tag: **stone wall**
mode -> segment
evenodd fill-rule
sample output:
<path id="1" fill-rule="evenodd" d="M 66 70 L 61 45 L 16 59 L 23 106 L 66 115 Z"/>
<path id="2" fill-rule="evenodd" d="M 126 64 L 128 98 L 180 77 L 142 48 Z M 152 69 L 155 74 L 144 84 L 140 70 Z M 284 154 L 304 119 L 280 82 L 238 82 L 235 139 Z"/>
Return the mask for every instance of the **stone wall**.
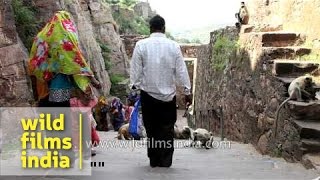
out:
<path id="1" fill-rule="evenodd" d="M 319 16 L 320 12 L 320 1 L 316 0 L 248 0 L 247 4 L 250 17 L 249 23 L 258 27 L 259 25 L 261 28 L 272 27 L 281 27 L 280 29 L 287 31 L 303 33 L 307 35 L 309 41 L 314 41 L 319 42 L 320 32 L 320 26 L 317 20 Z"/>
<path id="2" fill-rule="evenodd" d="M 213 46 L 216 42 L 218 38 L 222 36 L 232 40 L 238 39 L 238 34 L 236 28 L 226 27 L 228 28 L 216 31 L 211 34 L 211 41 L 209 45 L 199 47 L 196 78 L 195 103 L 195 126 L 208 129 L 218 135 L 220 135 L 220 117 L 222 117 L 224 124 L 224 132 L 227 139 L 253 144 L 264 154 L 278 155 L 281 154 L 291 160 L 297 157 L 296 159 L 301 158 L 301 153 L 298 148 L 297 130 L 286 120 L 279 122 L 280 135 L 275 139 L 273 138 L 274 130 L 275 112 L 279 104 L 286 92 L 286 88 L 281 82 L 276 80 L 272 74 L 272 65 L 268 65 L 264 69 L 263 56 L 257 58 L 256 66 L 252 70 L 250 56 L 248 50 L 244 49 L 238 49 L 233 52 L 230 52 L 226 59 L 228 63 L 222 71 L 214 70 L 211 62 L 216 60 L 212 58 Z M 283 109 L 282 114 L 285 120 L 288 115 L 287 110 Z M 219 106 L 222 106 L 222 115 L 219 111 Z M 277 144 L 283 144 L 279 150 Z"/>
<path id="3" fill-rule="evenodd" d="M 134 48 L 136 43 L 140 40 L 147 38 L 147 36 L 133 35 L 121 35 L 121 38 L 125 46 L 127 56 L 130 58 L 132 57 Z"/>
<path id="4" fill-rule="evenodd" d="M 180 47 L 181 45 L 181 50 L 183 54 L 184 57 L 187 58 L 197 58 L 197 52 L 199 45 L 182 44 L 181 44 Z"/>
<path id="5" fill-rule="evenodd" d="M 0 107 L 26 106 L 30 106 L 29 101 L 32 100 L 32 94 L 30 86 L 28 86 L 29 82 L 26 75 L 25 63 L 28 57 L 26 50 L 23 45 L 19 38 L 16 30 L 13 11 L 11 7 L 11 0 L 1 0 L 0 3 L 0 90 L 1 88 L 0 97 Z"/>
<path id="6" fill-rule="evenodd" d="M 188 71 L 191 83 L 191 88 L 193 87 L 194 73 L 195 64 L 197 60 L 196 61 L 199 46 L 197 45 L 193 45 L 184 44 L 180 45 L 183 56 L 184 57 L 186 58 L 185 62 L 187 66 Z M 183 87 L 178 87 L 177 90 L 177 103 L 179 107 L 179 109 L 185 109 L 185 104 L 184 100 Z M 194 59 L 191 59 L 192 58 Z M 192 90 L 191 91 L 192 93 Z"/>

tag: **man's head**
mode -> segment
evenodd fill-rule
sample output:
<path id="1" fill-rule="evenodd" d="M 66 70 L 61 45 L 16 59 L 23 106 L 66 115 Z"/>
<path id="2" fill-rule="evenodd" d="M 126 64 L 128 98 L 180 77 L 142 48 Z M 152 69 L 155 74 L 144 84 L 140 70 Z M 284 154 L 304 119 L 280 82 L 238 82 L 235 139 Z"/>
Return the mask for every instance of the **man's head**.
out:
<path id="1" fill-rule="evenodd" d="M 164 18 L 160 17 L 162 16 L 157 15 L 153 17 L 149 22 L 150 27 L 150 31 L 151 33 L 158 32 L 165 33 L 165 22 Z"/>
<path id="2" fill-rule="evenodd" d="M 245 2 L 241 2 L 241 7 L 244 7 L 245 6 Z"/>

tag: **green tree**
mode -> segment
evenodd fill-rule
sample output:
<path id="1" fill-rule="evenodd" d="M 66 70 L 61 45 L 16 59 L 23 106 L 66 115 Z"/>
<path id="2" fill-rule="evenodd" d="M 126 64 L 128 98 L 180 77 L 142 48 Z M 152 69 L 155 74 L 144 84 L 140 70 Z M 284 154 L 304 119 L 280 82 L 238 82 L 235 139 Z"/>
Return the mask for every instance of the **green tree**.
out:
<path id="1" fill-rule="evenodd" d="M 17 29 L 19 36 L 28 50 L 30 50 L 32 45 L 33 39 L 36 35 L 38 31 L 40 28 L 40 22 L 37 20 L 36 15 L 37 12 L 35 7 L 31 6 L 27 3 L 25 4 L 23 0 L 13 0 L 12 2 L 12 6 L 14 11 L 14 15 Z"/>
<path id="2" fill-rule="evenodd" d="M 213 47 L 211 63 L 214 70 L 219 71 L 223 71 L 226 67 L 229 62 L 229 60 L 233 53 L 237 50 L 238 46 L 236 41 L 228 39 L 228 38 L 220 34 L 216 36 L 218 37 Z"/>
<path id="3" fill-rule="evenodd" d="M 110 4 L 115 4 L 113 5 L 118 4 L 120 3 L 120 0 L 106 0 L 106 2 Z"/>
<path id="4" fill-rule="evenodd" d="M 175 39 L 171 33 L 170 32 L 166 32 L 167 39 L 168 38 L 172 40 L 176 40 Z"/>
<path id="5" fill-rule="evenodd" d="M 135 0 L 120 0 L 120 4 L 124 6 L 125 7 L 130 8 L 138 2 Z"/>
<path id="6" fill-rule="evenodd" d="M 196 38 L 192 39 L 190 42 L 192 43 L 201 44 L 201 43 L 200 39 Z"/>

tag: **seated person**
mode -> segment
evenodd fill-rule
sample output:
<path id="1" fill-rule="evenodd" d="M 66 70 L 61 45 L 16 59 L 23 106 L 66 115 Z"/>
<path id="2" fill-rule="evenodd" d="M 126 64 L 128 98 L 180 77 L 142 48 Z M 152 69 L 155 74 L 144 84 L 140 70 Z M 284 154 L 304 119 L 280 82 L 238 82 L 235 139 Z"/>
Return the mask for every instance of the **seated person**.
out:
<path id="1" fill-rule="evenodd" d="M 110 106 L 110 116 L 111 120 L 114 130 L 114 131 L 118 131 L 120 127 L 124 124 L 125 119 L 124 114 L 123 105 L 119 98 L 114 98 Z"/>

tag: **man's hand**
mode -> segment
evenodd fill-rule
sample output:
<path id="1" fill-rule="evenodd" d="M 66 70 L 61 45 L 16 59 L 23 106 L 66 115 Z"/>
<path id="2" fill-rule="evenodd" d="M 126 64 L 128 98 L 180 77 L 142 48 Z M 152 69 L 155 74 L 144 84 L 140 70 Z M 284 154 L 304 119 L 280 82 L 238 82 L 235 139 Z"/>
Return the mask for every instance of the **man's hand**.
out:
<path id="1" fill-rule="evenodd" d="M 192 105 L 192 94 L 188 95 L 185 95 L 185 100 L 186 106 L 188 106 Z"/>

